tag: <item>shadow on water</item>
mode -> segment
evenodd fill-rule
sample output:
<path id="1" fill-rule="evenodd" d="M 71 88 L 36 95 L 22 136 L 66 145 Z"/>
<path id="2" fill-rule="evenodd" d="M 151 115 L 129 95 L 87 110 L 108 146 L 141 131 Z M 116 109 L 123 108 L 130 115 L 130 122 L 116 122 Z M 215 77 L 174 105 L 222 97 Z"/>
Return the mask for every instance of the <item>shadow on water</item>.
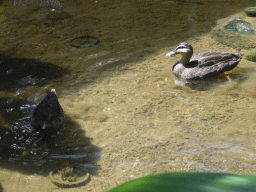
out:
<path id="1" fill-rule="evenodd" d="M 11 130 L 7 128 L 0 128 L 1 140 L 0 144 L 1 152 L 1 166 L 13 170 L 17 170 L 25 174 L 48 174 L 53 169 L 63 167 L 84 166 L 92 175 L 97 168 L 95 164 L 98 158 L 98 153 L 101 150 L 91 144 L 91 138 L 86 137 L 84 132 L 77 123 L 73 121 L 66 115 L 67 120 L 59 131 L 57 135 L 50 136 L 43 136 L 41 133 L 33 131 L 33 129 L 29 124 L 25 125 L 20 124 L 11 127 Z"/>
<path id="2" fill-rule="evenodd" d="M 35 85 L 38 87 L 46 85 L 51 81 L 62 77 L 69 72 L 69 70 L 56 66 L 50 63 L 45 63 L 30 59 L 18 59 L 7 56 L 0 55 L 0 91 L 16 91 L 16 96 L 30 89 Z"/>
<path id="3" fill-rule="evenodd" d="M 30 174 L 34 173 L 46 175 L 51 170 L 59 167 L 76 166 L 83 166 L 87 168 L 89 172 L 93 173 L 96 168 L 96 163 L 98 156 L 99 148 L 91 144 L 91 138 L 86 137 L 84 132 L 77 123 L 66 114 L 66 120 L 56 135 L 46 136 L 41 133 L 35 131 L 31 124 L 31 120 L 33 112 L 36 106 L 43 98 L 46 95 L 45 88 L 49 83 L 57 79 L 61 79 L 64 75 L 69 73 L 69 71 L 49 63 L 42 63 L 34 60 L 22 59 L 14 59 L 10 57 L 0 56 L 0 91 L 1 89 L 0 100 L 1 105 L 0 110 L 0 155 L 1 167 L 13 170 L 17 170 L 25 174 Z"/>

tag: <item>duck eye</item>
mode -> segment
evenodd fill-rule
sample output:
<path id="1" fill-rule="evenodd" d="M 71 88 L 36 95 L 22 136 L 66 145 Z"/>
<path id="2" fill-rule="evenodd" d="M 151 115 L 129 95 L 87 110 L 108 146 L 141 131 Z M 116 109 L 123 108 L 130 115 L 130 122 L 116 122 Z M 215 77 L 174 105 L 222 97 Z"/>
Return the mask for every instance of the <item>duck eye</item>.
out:
<path id="1" fill-rule="evenodd" d="M 177 48 L 180 49 L 186 48 L 187 47 L 181 46 Z"/>
<path id="2" fill-rule="evenodd" d="M 183 49 L 187 48 L 185 47 L 179 47 L 175 50 Z"/>

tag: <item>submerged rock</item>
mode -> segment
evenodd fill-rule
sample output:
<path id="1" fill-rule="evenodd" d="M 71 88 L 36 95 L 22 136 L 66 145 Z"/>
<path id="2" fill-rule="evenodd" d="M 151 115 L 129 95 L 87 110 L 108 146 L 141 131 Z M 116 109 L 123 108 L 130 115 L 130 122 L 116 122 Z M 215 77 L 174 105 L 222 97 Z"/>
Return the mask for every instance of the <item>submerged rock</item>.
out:
<path id="1" fill-rule="evenodd" d="M 256 19 L 252 17 L 247 17 L 244 12 L 242 12 L 235 15 L 233 15 L 229 17 L 218 20 L 217 23 L 216 27 L 211 31 L 211 37 L 215 39 L 217 41 L 223 44 L 230 46 L 234 48 L 240 49 L 242 48 L 247 49 L 256 47 L 256 34 L 255 29 L 256 23 Z"/>
<path id="2" fill-rule="evenodd" d="M 47 94 L 47 95 L 39 104 L 36 108 L 33 113 L 32 121 L 32 125 L 37 131 L 52 134 L 57 133 L 65 118 L 64 112 L 61 106 L 58 101 L 57 94 L 56 96 L 55 90 L 50 91 L 46 90 Z"/>
<path id="3" fill-rule="evenodd" d="M 247 16 L 252 17 L 256 17 L 256 7 L 247 7 L 249 8 L 245 8 L 244 10 L 247 15 Z"/>
<path id="4" fill-rule="evenodd" d="M 231 21 L 225 26 L 224 27 L 224 28 L 231 32 L 236 32 L 244 34 L 253 34 L 254 32 L 254 30 L 251 24 L 245 21 L 239 19 L 235 19 Z"/>
<path id="5" fill-rule="evenodd" d="M 245 58 L 250 61 L 256 62 L 256 50 L 252 51 L 251 53 L 247 54 Z"/>

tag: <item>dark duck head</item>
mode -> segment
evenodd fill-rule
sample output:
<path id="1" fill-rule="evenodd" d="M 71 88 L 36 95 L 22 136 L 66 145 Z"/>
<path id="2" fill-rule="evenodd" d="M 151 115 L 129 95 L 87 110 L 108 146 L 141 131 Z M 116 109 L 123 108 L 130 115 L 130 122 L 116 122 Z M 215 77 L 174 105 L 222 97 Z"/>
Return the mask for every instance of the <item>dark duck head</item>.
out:
<path id="1" fill-rule="evenodd" d="M 192 80 L 195 79 L 202 79 L 215 76 L 224 73 L 225 71 L 229 71 L 235 68 L 241 60 L 243 55 L 237 53 L 217 52 L 210 52 L 200 53 L 196 55 L 192 56 L 193 54 L 193 49 L 191 45 L 185 42 L 178 44 L 175 50 L 171 52 L 166 54 L 166 56 L 172 56 L 177 54 L 181 54 L 182 56 L 181 60 L 174 64 L 172 70 L 174 75 L 182 79 Z"/>

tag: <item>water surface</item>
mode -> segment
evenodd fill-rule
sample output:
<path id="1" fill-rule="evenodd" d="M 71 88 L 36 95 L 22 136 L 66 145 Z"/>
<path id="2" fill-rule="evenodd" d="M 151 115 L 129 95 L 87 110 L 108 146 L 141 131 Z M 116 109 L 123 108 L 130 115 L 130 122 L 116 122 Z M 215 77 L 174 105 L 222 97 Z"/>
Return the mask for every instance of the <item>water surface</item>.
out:
<path id="1" fill-rule="evenodd" d="M 233 173 L 255 175 L 255 97 L 256 75 L 253 63 L 243 59 L 237 68 L 229 74 L 231 81 L 221 77 L 202 82 L 198 82 L 192 86 L 186 85 L 181 86 L 170 70 L 179 57 L 165 57 L 166 53 L 174 49 L 179 42 L 186 41 L 193 45 L 195 53 L 207 51 L 219 51 L 247 53 L 248 50 L 230 48 L 211 39 L 209 33 L 217 20 L 240 11 L 246 7 L 253 6 L 253 1 L 247 1 L 217 2 L 205 3 L 201 1 L 76 1 L 63 1 L 61 5 L 65 12 L 62 20 L 49 18 L 49 11 L 40 9 L 40 4 L 13 7 L 13 2 L 5 1 L 2 5 L 6 8 L 4 13 L 8 18 L 5 23 L 6 27 L 1 36 L 1 53 L 6 55 L 3 59 L 12 61 L 3 68 L 1 79 L 1 138 L 7 138 L 4 153 L 1 159 L 1 181 L 4 191 L 55 191 L 59 190 L 46 177 L 51 169 L 68 164 L 86 166 L 92 175 L 91 181 L 87 185 L 69 190 L 78 191 L 84 190 L 97 191 L 104 191 L 124 182 L 147 174 L 187 170 Z M 42 140 L 34 133 L 29 121 L 34 107 L 45 95 L 45 88 L 56 89 L 60 103 L 64 109 L 68 121 L 62 134 L 47 141 Z M 95 36 L 100 39 L 100 44 L 89 49 L 76 49 L 68 43 L 74 38 L 85 35 Z M 5 136 L 6 133 L 13 136 Z"/>

